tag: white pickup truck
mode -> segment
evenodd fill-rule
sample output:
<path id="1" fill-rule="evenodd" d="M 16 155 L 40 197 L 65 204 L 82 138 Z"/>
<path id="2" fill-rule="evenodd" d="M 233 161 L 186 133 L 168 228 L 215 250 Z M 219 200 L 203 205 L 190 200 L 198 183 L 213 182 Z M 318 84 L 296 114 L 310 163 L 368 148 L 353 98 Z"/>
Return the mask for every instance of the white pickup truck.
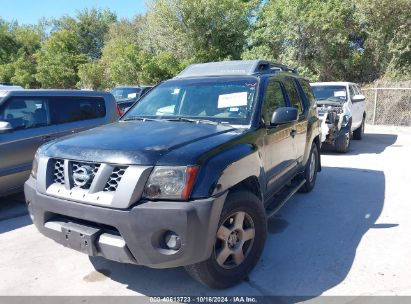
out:
<path id="1" fill-rule="evenodd" d="M 366 115 L 365 108 L 365 97 L 357 84 L 349 82 L 317 82 L 311 84 L 315 96 L 317 101 L 317 108 L 318 116 L 321 121 L 321 140 L 325 146 L 330 146 L 334 147 L 336 151 L 344 153 L 348 151 L 351 138 L 358 140 L 362 139 L 364 132 L 365 119 Z"/>

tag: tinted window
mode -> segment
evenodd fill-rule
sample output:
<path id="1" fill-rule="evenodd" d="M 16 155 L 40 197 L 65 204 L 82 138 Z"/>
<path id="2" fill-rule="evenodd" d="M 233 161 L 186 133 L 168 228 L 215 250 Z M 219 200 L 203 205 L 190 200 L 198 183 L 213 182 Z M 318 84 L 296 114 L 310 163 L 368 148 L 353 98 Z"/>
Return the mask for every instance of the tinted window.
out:
<path id="1" fill-rule="evenodd" d="M 0 111 L 0 120 L 9 122 L 14 129 L 25 129 L 44 126 L 48 125 L 50 122 L 50 118 L 48 106 L 48 101 L 42 98 L 22 97 L 15 97 L 10 99 Z"/>
<path id="2" fill-rule="evenodd" d="M 263 107 L 262 112 L 262 117 L 266 125 L 270 124 L 273 113 L 277 108 L 281 107 L 285 107 L 286 105 L 285 99 L 281 88 L 281 84 L 277 81 L 273 80 L 270 80 L 269 84 L 268 84 L 264 99 Z"/>
<path id="3" fill-rule="evenodd" d="M 312 89 L 308 81 L 303 79 L 300 79 L 299 82 L 304 93 L 308 100 L 310 104 L 315 104 L 315 97 Z"/>
<path id="4" fill-rule="evenodd" d="M 83 120 L 93 119 L 97 118 L 104 117 L 106 112 L 104 98 L 84 97 L 50 97 L 49 100 L 51 116 L 51 124 L 58 124 L 71 122 Z"/>
<path id="5" fill-rule="evenodd" d="M 291 80 L 293 79 L 286 79 L 284 82 L 285 87 L 292 106 L 298 109 L 298 112 L 301 113 L 302 111 L 302 104 L 296 88 L 294 82 Z"/>

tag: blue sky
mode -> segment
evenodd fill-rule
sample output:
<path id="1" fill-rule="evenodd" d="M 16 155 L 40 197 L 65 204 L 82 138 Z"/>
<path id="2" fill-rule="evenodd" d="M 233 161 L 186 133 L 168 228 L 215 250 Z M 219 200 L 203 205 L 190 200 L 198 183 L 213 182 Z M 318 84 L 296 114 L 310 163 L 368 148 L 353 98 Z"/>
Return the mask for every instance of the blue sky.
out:
<path id="1" fill-rule="evenodd" d="M 90 8 L 94 7 L 99 8 L 108 8 L 117 13 L 118 19 L 125 17 L 130 18 L 140 13 L 140 14 L 145 12 L 145 0 L 0 0 L 0 17 L 7 21 L 18 21 L 19 24 L 36 24 L 41 17 L 52 18 L 58 18 L 64 15 L 74 16 L 77 10 L 81 10 L 85 8 Z"/>

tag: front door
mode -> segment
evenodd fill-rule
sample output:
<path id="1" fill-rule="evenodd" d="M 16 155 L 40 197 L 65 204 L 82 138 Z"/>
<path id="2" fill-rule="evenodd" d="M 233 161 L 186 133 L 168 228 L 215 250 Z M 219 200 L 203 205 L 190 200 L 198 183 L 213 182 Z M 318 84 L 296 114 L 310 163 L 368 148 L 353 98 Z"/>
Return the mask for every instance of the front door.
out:
<path id="1" fill-rule="evenodd" d="M 270 79 L 267 86 L 262 109 L 262 118 L 265 125 L 264 150 L 264 164 L 267 182 L 267 198 L 273 195 L 276 191 L 280 189 L 292 174 L 296 165 L 296 156 L 293 141 L 292 132 L 295 126 L 295 123 L 289 123 L 278 126 L 271 126 L 270 124 L 272 115 L 275 109 L 287 106 L 286 98 L 284 92 L 284 88 L 281 82 L 274 79 Z"/>

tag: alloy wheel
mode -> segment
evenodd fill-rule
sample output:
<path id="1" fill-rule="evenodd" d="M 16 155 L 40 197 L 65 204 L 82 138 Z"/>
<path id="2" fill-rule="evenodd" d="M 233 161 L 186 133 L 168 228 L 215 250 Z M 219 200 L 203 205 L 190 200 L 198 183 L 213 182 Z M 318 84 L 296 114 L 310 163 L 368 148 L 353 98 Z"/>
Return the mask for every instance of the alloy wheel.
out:
<path id="1" fill-rule="evenodd" d="M 216 261 L 220 267 L 227 269 L 231 269 L 240 265 L 246 258 L 250 252 L 252 247 L 255 235 L 255 229 L 254 224 L 250 216 L 245 211 L 238 211 L 227 217 L 222 223 L 217 232 L 217 238 L 214 251 Z"/>

